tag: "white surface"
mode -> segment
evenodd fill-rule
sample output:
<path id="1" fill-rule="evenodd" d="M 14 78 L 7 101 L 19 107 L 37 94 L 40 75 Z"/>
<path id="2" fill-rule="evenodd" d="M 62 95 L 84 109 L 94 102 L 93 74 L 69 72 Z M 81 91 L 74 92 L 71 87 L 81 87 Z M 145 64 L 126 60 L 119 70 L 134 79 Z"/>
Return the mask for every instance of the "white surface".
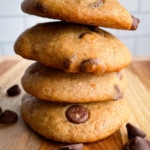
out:
<path id="1" fill-rule="evenodd" d="M 35 16 L 33 16 L 26 14 L 21 11 L 21 2 L 23 1 L 17 0 L 0 0 L 0 55 L 8 55 L 14 54 L 13 50 L 13 46 L 16 39 L 24 30 L 36 24 L 41 22 L 52 21 L 51 19 L 47 19 Z M 129 48 L 133 55 L 138 55 L 145 56 L 150 55 L 150 28 L 150 0 L 119 0 L 122 5 L 132 14 L 137 17 L 141 20 L 138 30 L 134 31 L 126 31 L 111 29 L 105 29 L 107 30 L 113 34 L 114 34 Z"/>

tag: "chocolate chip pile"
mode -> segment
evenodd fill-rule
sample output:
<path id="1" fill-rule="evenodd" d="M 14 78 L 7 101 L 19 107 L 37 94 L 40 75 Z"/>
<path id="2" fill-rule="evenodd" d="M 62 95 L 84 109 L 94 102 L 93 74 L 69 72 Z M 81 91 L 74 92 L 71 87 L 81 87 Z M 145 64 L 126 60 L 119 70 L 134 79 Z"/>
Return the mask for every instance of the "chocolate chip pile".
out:
<path id="1" fill-rule="evenodd" d="M 16 52 L 21 46 L 22 48 L 25 47 L 25 54 L 22 54 L 24 58 L 31 59 L 41 62 L 37 63 L 36 69 L 34 68 L 32 71 L 29 69 L 30 74 L 32 74 L 36 78 L 37 77 L 37 82 L 40 82 L 40 85 L 43 82 L 41 81 L 41 77 L 48 76 L 46 73 L 42 74 L 44 72 L 44 69 L 46 67 L 52 68 L 57 70 L 59 68 L 62 72 L 61 74 L 65 74 L 66 76 L 69 76 L 68 80 L 70 80 L 71 76 L 72 78 L 76 78 L 74 76 L 72 76 L 73 73 L 80 74 L 80 76 L 83 74 L 88 74 L 89 75 L 90 73 L 91 77 L 95 78 L 94 75 L 96 75 L 96 73 L 101 75 L 101 76 L 105 76 L 105 73 L 110 73 L 110 74 L 116 72 L 117 78 L 119 78 L 120 80 L 123 80 L 122 74 L 119 71 L 120 71 L 128 66 L 130 62 L 130 59 L 127 59 L 127 64 L 124 64 L 125 61 L 122 64 L 117 63 L 117 67 L 115 69 L 112 69 L 114 66 L 111 66 L 111 63 L 113 63 L 113 61 L 119 62 L 119 59 L 116 60 L 116 56 L 118 53 L 114 51 L 113 46 L 110 49 L 113 49 L 105 53 L 107 53 L 106 56 L 102 56 L 104 60 L 98 60 L 99 57 L 95 55 L 99 55 L 97 48 L 94 43 L 94 46 L 91 44 L 94 41 L 101 39 L 101 37 L 110 37 L 110 41 L 118 41 L 107 32 L 102 30 L 99 30 L 99 27 L 95 26 L 92 23 L 89 24 L 86 22 L 84 27 L 84 23 L 81 24 L 83 25 L 82 28 L 86 28 L 86 32 L 84 31 L 84 33 L 82 32 L 77 36 L 75 40 L 79 41 L 79 43 L 81 42 L 85 43 L 82 45 L 83 46 L 83 50 L 84 52 L 78 52 L 80 54 L 77 56 L 77 54 L 75 52 L 73 54 L 70 54 L 73 51 L 69 50 L 69 40 L 71 39 L 66 36 L 70 35 L 70 33 L 73 33 L 77 31 L 72 31 L 72 26 L 73 26 L 73 29 L 75 28 L 81 28 L 81 26 L 79 27 L 76 26 L 78 24 L 83 21 L 81 19 L 80 22 L 72 22 L 72 21 L 68 20 L 68 22 L 71 22 L 72 25 L 66 22 L 64 23 L 62 19 L 62 22 L 60 22 L 58 24 L 61 24 L 62 26 L 64 26 L 64 24 L 69 28 L 69 31 L 65 30 L 65 27 L 63 28 L 64 33 L 66 31 L 67 35 L 65 35 L 65 37 L 68 40 L 67 47 L 67 53 L 69 53 L 70 55 L 67 55 L 67 59 L 61 51 L 62 55 L 58 55 L 57 52 L 58 49 L 61 49 L 63 46 L 63 43 L 60 44 L 58 39 L 61 39 L 60 42 L 62 42 L 65 39 L 61 39 L 61 36 L 57 39 L 57 37 L 54 38 L 55 42 L 54 46 L 56 49 L 54 51 L 52 45 L 53 43 L 46 43 L 48 41 L 47 39 L 49 38 L 44 35 L 48 35 L 47 31 L 52 32 L 54 37 L 54 35 L 58 35 L 56 33 L 62 34 L 62 29 L 60 29 L 60 26 L 59 27 L 57 26 L 57 23 L 51 26 L 49 23 L 40 26 L 40 25 L 32 29 L 27 31 L 25 34 L 22 35 L 16 43 L 17 46 L 14 47 L 17 49 Z M 28 86 L 29 92 L 31 88 L 35 88 L 39 90 L 39 93 L 37 91 L 36 94 L 33 92 L 33 95 L 30 93 L 24 88 L 27 93 L 29 93 L 31 96 L 35 96 L 39 101 L 42 100 L 42 98 L 40 98 L 41 95 L 44 96 L 43 100 L 46 100 L 50 102 L 55 102 L 58 103 L 58 106 L 60 103 L 64 103 L 64 105 L 68 104 L 68 107 L 66 106 L 65 113 L 64 114 L 66 120 L 64 121 L 69 122 L 69 125 L 77 127 L 78 125 L 86 124 L 91 117 L 91 112 L 89 111 L 89 108 L 83 106 L 87 101 L 83 100 L 84 98 L 81 98 L 81 100 L 78 103 L 74 101 L 72 102 L 67 100 L 65 101 L 64 99 L 62 102 L 60 99 L 58 101 L 56 97 L 58 97 L 57 94 L 54 95 L 56 91 L 55 89 L 52 89 L 52 91 L 50 92 L 46 90 L 40 91 L 40 87 L 34 87 L 35 83 L 32 85 L 32 83 L 26 86 Z M 27 14 L 29 12 L 29 14 L 41 15 L 42 16 L 45 17 L 46 14 L 47 18 L 49 18 L 48 14 L 49 10 L 47 10 L 49 7 L 48 4 L 50 4 L 51 1 L 48 2 L 47 7 L 45 6 L 46 1 L 38 1 L 38 0 L 29 1 L 25 0 L 22 5 L 23 10 L 27 10 Z M 111 93 L 110 95 L 113 97 L 113 99 L 107 98 L 107 101 L 111 101 L 114 100 L 121 100 L 123 99 L 124 88 L 121 90 L 121 88 L 118 86 L 119 83 L 117 82 L 117 85 L 113 84 L 113 94 Z M 86 9 L 97 10 L 98 8 L 103 7 L 103 5 L 107 6 L 106 2 L 101 0 L 97 0 L 93 2 L 92 0 Z M 134 30 L 137 29 L 137 27 L 139 23 L 139 19 L 138 19 L 129 14 L 129 16 L 131 25 L 129 25 L 130 27 L 126 28 L 127 30 Z M 65 149 L 82 149 L 83 145 L 81 144 L 65 146 L 60 149 L 65 150 Z M 14 86 L 12 91 L 11 89 L 7 91 L 8 95 L 12 96 L 20 92 L 20 91 L 17 86 Z M 109 56 L 108 53 L 111 51 L 113 53 L 112 59 L 113 61 L 109 62 L 107 65 L 107 60 L 105 60 L 107 55 Z M 18 42 L 23 39 L 23 43 L 24 41 L 31 41 L 31 43 L 29 45 L 27 44 L 22 46 L 22 42 Z M 57 26 L 59 28 L 54 31 L 48 30 L 47 26 L 52 28 L 54 26 Z M 94 83 L 90 85 L 92 87 L 93 93 L 95 93 L 94 89 L 96 87 L 97 84 L 101 84 L 101 83 Z M 45 46 L 48 46 L 48 49 L 50 47 L 53 51 L 47 52 L 47 47 L 45 51 Z M 94 100 L 92 100 L 89 102 L 98 102 L 104 101 L 104 99 L 99 101 L 93 98 Z M 116 2 L 117 7 L 121 7 L 121 10 L 125 10 L 126 13 L 126 9 L 123 8 L 120 5 L 118 6 L 118 3 Z M 32 51 L 28 53 L 32 55 L 31 57 L 25 56 L 28 55 L 27 50 Z M 116 22 L 113 24 L 113 28 L 117 27 L 118 26 Z M 86 51 L 87 47 L 93 47 L 91 48 L 91 51 Z M 91 51 L 94 51 L 94 56 L 92 56 L 92 59 L 91 56 L 89 56 L 90 53 L 93 53 Z M 69 1 L 64 1 L 64 5 L 67 5 L 69 3 Z M 45 57 L 48 55 L 48 53 L 53 53 L 49 55 L 52 56 L 50 58 Z M 40 63 L 43 65 L 43 70 L 40 70 Z M 50 97 L 51 99 L 46 99 L 49 93 L 51 93 Z M 57 83 L 55 83 L 58 86 L 62 81 L 57 81 Z M 39 27 L 40 32 L 37 33 L 35 31 Z M 55 55 L 56 59 L 58 62 L 55 62 L 53 60 L 55 60 L 53 55 Z M 105 23 L 105 21 L 107 22 L 107 19 L 105 21 L 104 22 L 102 17 L 101 23 Z M 66 92 L 67 94 L 73 90 L 70 89 Z M 78 97 L 76 95 L 72 95 L 72 97 L 77 99 L 76 97 Z M 87 142 L 88 136 L 86 137 L 87 139 L 84 139 L 84 142 Z M 9 116 L 9 112 L 5 112 L 5 115 L 8 115 Z M 141 138 L 141 136 L 138 136 L 138 139 L 136 139 L 136 141 L 140 140 L 139 137 Z M 78 91 L 79 95 L 82 95 L 81 91 Z M 62 139 L 59 141 L 60 142 L 64 141 L 63 136 Z M 105 82 L 112 82 L 106 79 Z M 72 45 L 76 45 L 77 43 L 74 42 Z M 81 89 L 84 91 L 84 88 L 86 89 L 86 86 Z M 98 126 L 105 126 L 105 125 L 100 124 Z M 91 140 L 92 142 L 100 139 Z M 117 44 L 113 43 L 115 48 Z M 34 95 L 38 94 L 40 95 L 39 97 Z M 107 45 L 105 47 L 112 43 L 104 44 Z M 120 49 L 120 46 L 115 49 Z M 50 87 L 51 86 L 51 83 L 48 83 Z M 70 86 L 68 87 L 75 86 L 70 84 Z M 58 62 L 61 62 L 61 64 L 57 64 Z M 33 32 L 35 35 L 32 37 Z M 67 90 L 65 88 L 63 89 L 64 91 Z M 117 131 L 113 131 L 113 133 L 110 133 L 112 134 Z M 55 1 L 52 1 L 54 5 Z M 84 14 L 80 15 L 80 16 L 84 16 Z M 111 28 L 112 26 L 106 26 Z M 128 52 L 126 53 L 128 58 Z M 77 82 L 80 77 L 77 78 Z M 44 95 L 46 91 L 47 95 Z M 59 96 L 61 97 L 61 91 Z M 97 125 L 93 125 L 96 128 Z M 60 13 L 58 16 L 61 17 Z M 80 55 L 85 56 L 85 57 L 82 57 Z M 80 62 L 78 59 L 81 58 Z M 122 124 L 125 122 L 121 121 Z M 50 10 L 51 10 L 52 6 L 50 7 Z M 102 16 L 105 17 L 106 14 Z M 61 19 L 61 18 L 56 18 L 56 19 Z M 134 139 L 135 144 L 135 138 L 131 138 Z M 129 145 L 131 145 L 131 143 L 129 142 Z M 89 31 L 89 28 L 92 29 Z M 85 82 L 88 83 L 88 80 Z M 79 82 L 82 84 L 82 81 Z M 15 116 L 13 113 L 15 119 L 16 119 Z M 89 132 L 92 134 L 92 131 Z M 73 16 L 71 16 L 70 20 Z M 67 20 L 67 18 L 63 18 Z M 118 27 L 118 29 L 122 29 Z M 126 51 L 126 47 L 124 51 Z M 45 58 L 40 56 L 44 56 Z M 27 74 L 28 78 L 30 78 Z M 56 105 L 56 109 L 58 109 Z M 132 136 L 133 136 L 133 132 L 132 132 Z M 18 53 L 20 56 L 21 54 Z M 42 2 L 45 2 L 42 4 Z M 59 30 L 61 30 L 59 33 Z M 36 41 L 36 43 L 33 42 Z M 102 52 L 104 52 L 103 49 Z M 106 64 L 104 63 L 106 61 Z M 69 72 L 70 74 L 67 74 Z M 25 87 L 25 85 L 22 86 Z M 78 89 L 76 89 L 76 92 Z M 86 91 L 88 93 L 89 91 Z M 105 95 L 102 96 L 105 97 Z M 28 105 L 28 107 L 31 107 Z M 47 117 L 46 120 L 48 120 Z M 116 128 L 119 128 L 120 126 Z M 92 41 L 91 43 L 89 42 Z M 116 24 L 116 26 L 114 24 Z M 71 26 L 71 28 L 69 28 Z M 122 46 L 122 44 L 120 44 Z M 124 56 L 122 58 L 124 58 Z M 50 60 L 52 60 L 52 62 Z M 43 62 L 45 62 L 45 64 Z M 40 76 L 40 78 L 38 78 Z M 30 116 L 28 118 L 30 118 Z M 105 118 L 107 120 L 107 118 Z"/>
<path id="2" fill-rule="evenodd" d="M 150 140 L 149 142 L 146 138 L 146 133 L 139 128 L 130 123 L 129 123 L 126 125 L 128 136 L 129 141 L 124 145 L 124 150 L 150 150 Z"/>
<path id="3" fill-rule="evenodd" d="M 12 110 L 7 109 L 3 111 L 1 107 L 0 108 L 0 123 L 3 124 L 12 124 L 17 122 L 18 120 L 18 116 L 16 112 Z M 21 89 L 20 89 L 19 85 L 15 84 L 16 85 L 13 85 L 7 89 L 6 94 L 7 92 L 7 96 L 12 97 L 19 95 L 21 93 Z"/>

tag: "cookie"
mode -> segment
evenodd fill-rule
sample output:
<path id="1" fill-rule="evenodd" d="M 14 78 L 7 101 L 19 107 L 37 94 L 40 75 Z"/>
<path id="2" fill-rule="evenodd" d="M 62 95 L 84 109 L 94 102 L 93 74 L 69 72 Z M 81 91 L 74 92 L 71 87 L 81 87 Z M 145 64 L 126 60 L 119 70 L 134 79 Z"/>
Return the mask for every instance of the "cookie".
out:
<path id="1" fill-rule="evenodd" d="M 117 38 L 111 34 L 97 27 L 86 26 L 82 25 L 62 22 L 52 22 L 39 24 L 27 30 L 19 36 L 14 46 L 15 52 L 25 58 L 28 59 L 36 60 L 47 66 L 49 66 L 62 69 L 63 71 L 75 73 L 76 72 L 80 72 L 97 74 L 121 70 L 121 69 L 126 67 L 130 64 L 131 60 L 131 55 L 129 51 L 125 45 Z"/>
<path id="2" fill-rule="evenodd" d="M 131 15 L 126 8 L 125 8 L 116 0 L 73 0 L 75 1 L 63 0 L 56 1 L 50 0 L 24 0 L 22 3 L 22 10 L 26 13 L 30 14 L 44 17 L 48 18 L 52 18 L 62 20 L 67 22 L 71 22 L 80 24 L 84 24 L 96 26 L 100 26 L 112 28 L 131 30 L 136 29 L 132 24 L 133 24 L 134 20 L 136 20 L 136 23 L 138 27 L 139 20 Z"/>
<path id="3" fill-rule="evenodd" d="M 129 113 L 127 101 L 125 99 L 118 101 L 97 102 L 95 103 L 74 104 L 66 103 L 56 103 L 39 100 L 31 95 L 24 95 L 21 107 L 21 111 L 24 121 L 35 131 L 44 137 L 51 140 L 68 143 L 82 143 L 93 142 L 104 139 L 112 134 L 118 130 L 121 126 L 127 122 L 128 117 Z"/>
<path id="4" fill-rule="evenodd" d="M 55 69 L 53 68 L 47 67 L 37 62 L 35 63 L 34 63 L 30 66 L 28 68 L 25 72 L 21 80 L 22 81 L 22 85 L 25 91 L 30 94 L 40 99 L 57 102 L 69 102 L 73 103 L 80 102 L 103 101 L 112 99 L 116 100 L 124 98 L 123 97 L 124 90 L 127 84 L 126 78 L 124 76 L 120 71 L 120 73 L 116 72 L 100 75 L 83 74 L 79 73 L 72 74 L 70 73 L 66 73 L 59 69 Z"/>

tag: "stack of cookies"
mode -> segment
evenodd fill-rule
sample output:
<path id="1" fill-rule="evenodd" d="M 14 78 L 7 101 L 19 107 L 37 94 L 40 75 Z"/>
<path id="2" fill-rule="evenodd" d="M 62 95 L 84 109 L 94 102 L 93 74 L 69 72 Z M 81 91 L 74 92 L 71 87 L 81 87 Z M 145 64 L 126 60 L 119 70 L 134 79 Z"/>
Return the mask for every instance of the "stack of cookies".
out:
<path id="1" fill-rule="evenodd" d="M 115 132 L 127 121 L 128 115 L 128 107 L 127 102 L 124 96 L 124 91 L 126 87 L 127 83 L 122 70 L 127 67 L 131 61 L 131 55 L 126 46 L 118 39 L 113 35 L 97 26 L 128 30 L 134 30 L 138 27 L 139 20 L 129 14 L 127 10 L 116 0 L 78 0 L 74 1 L 64 0 L 59 1 L 53 0 L 24 0 L 22 4 L 22 10 L 27 13 L 48 18 L 60 19 L 60 21 L 56 21 L 38 24 L 28 29 L 20 35 L 16 41 L 14 48 L 16 53 L 26 59 L 35 60 L 33 64 L 27 68 L 22 78 L 22 85 L 24 89 L 28 94 L 24 95 L 22 99 L 21 112 L 25 122 L 34 130 L 42 136 L 51 140 L 68 143 L 81 143 L 93 142 L 104 139 Z"/>

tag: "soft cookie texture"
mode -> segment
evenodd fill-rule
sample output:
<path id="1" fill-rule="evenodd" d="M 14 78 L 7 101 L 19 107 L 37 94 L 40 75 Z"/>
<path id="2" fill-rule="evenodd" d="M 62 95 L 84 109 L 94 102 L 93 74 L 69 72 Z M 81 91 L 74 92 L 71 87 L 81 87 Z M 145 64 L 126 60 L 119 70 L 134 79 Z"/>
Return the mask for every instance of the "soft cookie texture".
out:
<path id="1" fill-rule="evenodd" d="M 99 101 L 116 100 L 121 99 L 123 98 L 123 94 L 127 84 L 126 78 L 124 77 L 123 73 L 119 72 L 107 73 L 108 74 L 99 75 L 95 75 L 79 73 L 72 74 L 70 73 L 66 73 L 59 69 L 55 69 L 53 68 L 47 67 L 37 62 L 29 66 L 25 72 L 22 78 L 22 85 L 25 91 L 30 94 L 40 99 L 51 101 L 66 102 L 76 103 L 85 102 Z"/>
<path id="2" fill-rule="evenodd" d="M 24 120 L 33 130 L 42 135 L 42 136 L 51 140 L 68 143 L 76 143 L 93 142 L 104 139 L 112 134 L 118 130 L 122 125 L 126 123 L 129 113 L 127 101 L 125 99 L 118 101 L 112 101 L 92 103 L 77 104 L 63 103 L 56 103 L 39 100 L 34 97 L 30 95 L 24 95 L 21 107 L 21 112 Z M 78 120 L 78 122 L 73 122 L 67 117 L 67 113 L 71 113 L 68 115 L 75 120 Z M 80 122 L 80 120 L 84 120 L 84 122 Z M 71 112 L 67 112 L 69 111 L 74 108 Z"/>
<path id="3" fill-rule="evenodd" d="M 66 0 L 24 0 L 22 3 L 22 10 L 26 13 L 44 17 L 49 18 L 59 19 L 68 22 L 72 22 L 80 24 L 86 24 L 90 25 L 107 27 L 111 28 L 124 29 L 129 30 L 134 28 L 132 26 L 133 22 L 133 18 L 129 12 L 116 0 Z"/>
<path id="4" fill-rule="evenodd" d="M 61 22 L 52 22 L 39 24 L 27 30 L 20 35 L 17 40 L 14 47 L 16 53 L 27 59 L 36 60 L 47 66 L 50 66 L 55 68 L 59 68 L 66 72 L 73 72 L 71 73 L 80 72 L 98 74 L 115 71 L 118 71 L 126 67 L 130 64 L 131 60 L 131 55 L 127 47 L 114 36 L 111 34 L 97 27 L 87 26 L 77 24 Z"/>

